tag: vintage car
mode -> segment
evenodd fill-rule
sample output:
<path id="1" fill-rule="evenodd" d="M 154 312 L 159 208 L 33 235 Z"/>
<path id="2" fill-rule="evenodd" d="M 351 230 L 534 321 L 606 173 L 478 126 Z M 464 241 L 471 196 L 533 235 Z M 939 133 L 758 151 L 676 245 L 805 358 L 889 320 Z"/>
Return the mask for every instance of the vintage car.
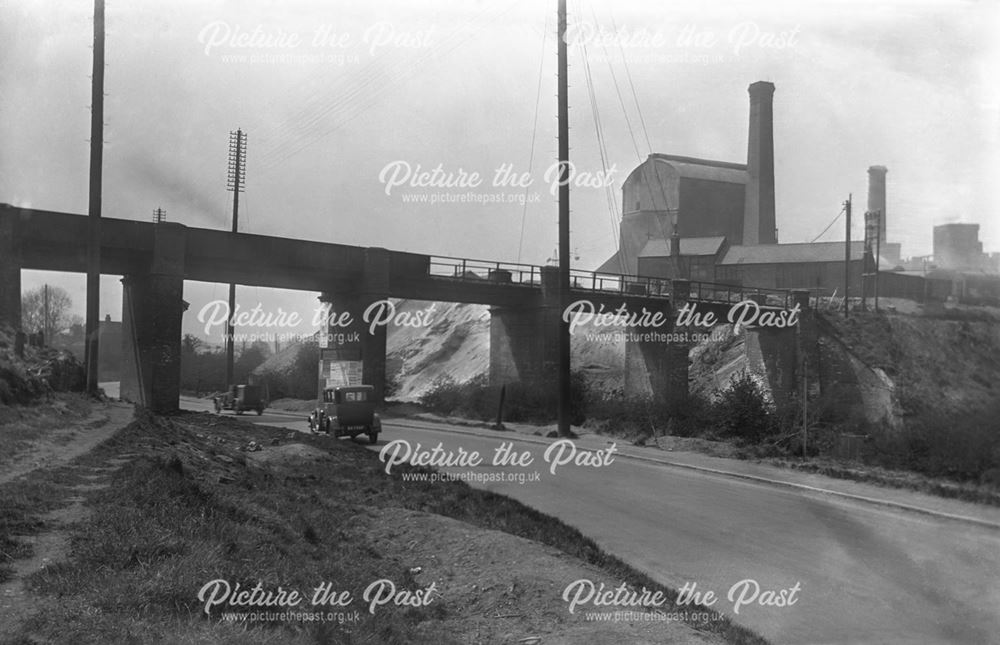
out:
<path id="1" fill-rule="evenodd" d="M 237 414 L 241 414 L 245 411 L 256 410 L 257 414 L 261 415 L 268 405 L 266 395 L 260 385 L 232 385 L 229 391 L 213 397 L 213 401 L 217 414 L 226 409 L 232 410 Z"/>
<path id="2" fill-rule="evenodd" d="M 317 408 L 309 416 L 309 427 L 314 433 L 325 432 L 335 437 L 348 436 L 353 438 L 361 434 L 367 434 L 370 444 L 375 444 L 381 429 L 381 421 L 375 410 L 374 387 L 370 385 L 328 387 L 324 390 L 322 400 Z"/>

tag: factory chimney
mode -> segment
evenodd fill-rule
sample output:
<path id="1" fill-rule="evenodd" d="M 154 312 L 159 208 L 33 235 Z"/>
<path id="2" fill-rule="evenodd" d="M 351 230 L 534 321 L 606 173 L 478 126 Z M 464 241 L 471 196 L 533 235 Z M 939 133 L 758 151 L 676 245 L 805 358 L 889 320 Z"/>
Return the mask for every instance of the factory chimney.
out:
<path id="1" fill-rule="evenodd" d="M 777 242 L 775 215 L 773 121 L 773 95 L 775 87 L 771 82 L 759 81 L 749 85 L 750 113 L 747 164 L 748 179 L 745 194 L 743 245 L 773 244 Z"/>
<path id="2" fill-rule="evenodd" d="M 879 211 L 881 214 L 879 222 L 879 234 L 882 245 L 887 244 L 886 233 L 886 223 L 887 219 L 886 208 L 886 181 L 887 167 L 878 165 L 869 167 L 868 172 L 868 192 L 867 211 Z"/>

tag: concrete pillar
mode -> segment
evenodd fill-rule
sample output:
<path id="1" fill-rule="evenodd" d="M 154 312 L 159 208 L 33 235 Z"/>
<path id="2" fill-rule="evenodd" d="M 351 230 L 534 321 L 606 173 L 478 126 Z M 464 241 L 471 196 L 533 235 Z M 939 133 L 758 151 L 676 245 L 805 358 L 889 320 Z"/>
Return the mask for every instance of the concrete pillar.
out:
<path id="1" fill-rule="evenodd" d="M 759 347 L 769 386 L 775 403 L 780 406 L 790 401 L 796 394 L 798 385 L 797 377 L 799 373 L 796 329 L 782 329 L 760 328 L 752 331 L 747 330 L 747 351 L 755 344 Z"/>
<path id="2" fill-rule="evenodd" d="M 122 355 L 121 398 L 140 404 L 159 414 L 173 412 L 179 409 L 182 317 L 188 305 L 183 299 L 183 273 L 186 231 L 181 224 L 165 223 L 156 227 L 154 235 L 154 248 L 149 271 L 145 273 L 133 273 L 123 277 Z"/>
<path id="3" fill-rule="evenodd" d="M 808 371 L 814 374 L 819 365 L 819 337 L 815 310 L 810 307 L 810 292 L 803 290 L 793 290 L 792 294 L 793 304 L 799 306 L 799 322 L 796 328 L 797 337 L 798 361 L 806 360 Z"/>
<path id="4" fill-rule="evenodd" d="M 374 396 L 378 406 L 385 402 L 387 325 L 372 326 L 370 322 L 377 313 L 373 308 L 366 323 L 365 312 L 380 301 L 387 300 L 390 287 L 391 263 L 389 250 L 369 247 L 365 252 L 363 279 L 355 292 L 329 292 L 321 295 L 320 300 L 329 306 L 331 315 L 328 321 L 326 342 L 320 343 L 319 392 L 329 385 L 342 384 L 365 384 L 374 386 Z"/>
<path id="5" fill-rule="evenodd" d="M 364 319 L 365 311 L 380 299 L 356 293 L 324 293 L 319 298 L 328 308 L 328 323 L 326 327 L 326 339 L 320 341 L 319 392 L 326 387 L 338 385 L 372 385 L 375 389 L 374 395 L 378 404 L 384 403 L 385 381 L 386 326 L 371 327 Z"/>
<path id="6" fill-rule="evenodd" d="M 364 382 L 374 385 L 377 404 L 381 405 L 385 399 L 386 373 L 386 352 L 388 327 L 384 324 L 373 328 L 367 324 L 361 342 Z M 388 299 L 391 275 L 390 251 L 383 248 L 368 248 L 365 252 L 365 276 L 363 286 L 362 299 L 366 307 L 374 302 Z"/>
<path id="7" fill-rule="evenodd" d="M 667 387 L 666 401 L 674 408 L 684 404 L 689 394 L 689 356 L 690 342 L 673 342 L 668 344 Z M 685 279 L 676 279 L 671 282 L 672 290 L 672 318 L 671 327 L 676 320 L 677 311 L 690 300 L 690 281 Z"/>
<path id="8" fill-rule="evenodd" d="M 558 359 L 557 337 L 546 328 L 556 326 L 544 310 L 537 306 L 517 307 L 503 307 L 495 306 L 490 309 L 491 316 L 490 329 L 490 361 L 489 380 L 492 385 L 520 382 L 553 387 L 557 379 Z"/>
<path id="9" fill-rule="evenodd" d="M 558 269 L 554 267 L 542 267 L 542 301 L 527 302 L 522 306 L 491 306 L 490 341 L 490 361 L 489 380 L 491 385 L 500 385 L 517 382 L 542 391 L 553 400 L 557 396 L 559 359 L 558 352 L 559 321 L 562 313 L 559 301 L 558 286 Z"/>
<path id="10" fill-rule="evenodd" d="M 20 246 L 17 234 L 17 221 L 14 216 L 4 215 L 0 217 L 0 325 L 10 325 L 16 331 L 21 331 L 21 279 Z"/>
<path id="11" fill-rule="evenodd" d="M 177 276 L 132 274 L 123 277 L 123 316 L 121 398 L 147 407 L 155 413 L 169 413 L 179 409 L 180 384 L 180 354 L 181 324 L 186 305 L 183 300 L 183 277 Z"/>
<path id="12" fill-rule="evenodd" d="M 671 307 L 663 309 L 669 320 L 668 324 L 656 329 L 635 328 L 625 344 L 625 392 L 627 397 L 648 398 L 659 404 L 666 404 L 672 409 L 676 409 L 683 404 L 688 395 L 689 343 L 677 341 L 673 332 L 692 331 L 681 328 L 675 329 L 674 325 L 678 309 L 689 299 L 690 282 L 686 280 L 674 280 Z"/>

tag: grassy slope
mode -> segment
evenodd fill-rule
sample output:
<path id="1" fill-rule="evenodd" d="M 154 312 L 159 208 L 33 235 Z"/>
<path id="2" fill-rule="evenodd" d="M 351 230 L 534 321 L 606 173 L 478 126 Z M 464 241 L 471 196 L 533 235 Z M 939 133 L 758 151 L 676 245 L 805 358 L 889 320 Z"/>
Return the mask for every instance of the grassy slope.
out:
<path id="1" fill-rule="evenodd" d="M 953 318 L 892 314 L 854 313 L 847 319 L 840 315 L 829 314 L 825 316 L 854 354 L 870 366 L 882 368 L 895 383 L 904 416 L 914 416 L 931 412 L 955 412 L 981 410 L 1000 396 L 996 384 L 1000 375 L 1000 323 L 983 314 L 977 315 L 957 311 L 950 314 Z"/>
<path id="2" fill-rule="evenodd" d="M 4 487 L 0 502 L 0 538 L 44 529 L 32 517 L 32 508 L 51 508 L 61 485 L 79 479 L 72 469 L 101 464 L 120 453 L 144 455 L 125 465 L 104 489 L 90 494 L 91 517 L 75 530 L 70 561 L 51 566 L 29 578 L 30 587 L 44 599 L 38 613 L 11 642 L 31 642 L 30 638 L 63 642 L 303 643 L 308 642 L 449 643 L 467 608 L 444 600 L 423 608 L 382 608 L 377 619 L 344 625 L 284 623 L 265 627 L 205 620 L 195 593 L 207 581 L 219 577 L 284 588 L 311 589 L 318 580 L 337 581 L 337 588 L 361 590 L 371 581 L 388 576 L 405 587 L 417 584 L 400 562 L 386 560 L 370 536 L 371 509 L 408 509 L 450 516 L 482 528 L 496 529 L 541 542 L 601 568 L 607 578 L 660 589 L 653 581 L 606 554 L 577 531 L 504 497 L 476 490 L 461 483 L 404 483 L 397 471 L 387 477 L 374 454 L 353 443 L 295 435 L 293 441 L 307 443 L 324 456 L 316 460 L 304 459 L 291 468 L 258 469 L 255 454 L 239 450 L 251 439 L 267 445 L 286 442 L 287 431 L 243 424 L 213 415 L 186 415 L 169 420 L 146 418 L 133 424 L 69 468 L 36 473 L 26 481 Z M 702 633 L 714 632 L 733 644 L 765 642 L 727 621 L 712 620 L 694 625 Z"/>

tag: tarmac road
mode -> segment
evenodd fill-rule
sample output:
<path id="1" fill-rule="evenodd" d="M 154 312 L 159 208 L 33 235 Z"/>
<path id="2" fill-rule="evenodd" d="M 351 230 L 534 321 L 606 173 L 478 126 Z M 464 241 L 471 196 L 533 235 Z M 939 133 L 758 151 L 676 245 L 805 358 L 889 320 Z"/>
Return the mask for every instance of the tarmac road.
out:
<path id="1" fill-rule="evenodd" d="M 485 465 L 439 469 L 472 478 L 503 472 L 508 481 L 468 482 L 472 485 L 505 494 L 578 528 L 604 548 L 663 584 L 678 588 L 694 583 L 696 592 L 715 592 L 717 609 L 776 643 L 1000 643 L 1000 530 L 805 490 L 777 486 L 618 456 L 603 466 L 567 464 L 552 473 L 544 455 L 547 440 L 416 420 L 385 420 L 377 451 L 395 439 L 406 439 L 410 449 L 428 451 L 440 443 L 443 451 L 482 454 Z M 513 441 L 515 451 L 532 453 L 530 466 L 487 466 L 503 441 Z M 305 430 L 304 416 L 268 411 L 261 417 L 247 415 L 246 420 Z M 738 598 L 751 599 L 757 584 L 759 601 L 767 589 L 796 603 L 780 607 L 748 602 L 735 611 Z M 181 404 L 188 409 L 210 409 L 210 404 L 186 399 Z M 581 440 L 577 446 L 603 447 L 602 440 L 593 437 Z M 621 581 L 604 580 L 610 589 Z"/>

